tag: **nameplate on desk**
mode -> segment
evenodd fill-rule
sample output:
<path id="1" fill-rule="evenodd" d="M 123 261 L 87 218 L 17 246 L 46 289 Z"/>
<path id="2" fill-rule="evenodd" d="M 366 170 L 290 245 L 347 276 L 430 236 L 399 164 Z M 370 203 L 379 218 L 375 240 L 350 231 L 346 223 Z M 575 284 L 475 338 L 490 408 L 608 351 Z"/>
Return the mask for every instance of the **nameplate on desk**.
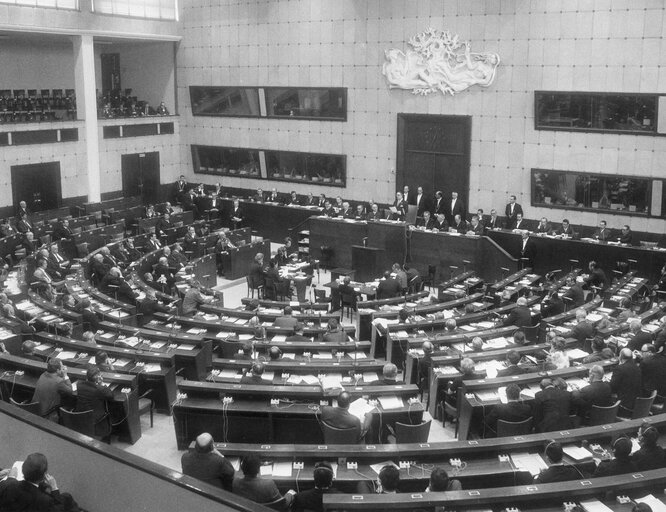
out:
<path id="1" fill-rule="evenodd" d="M 601 428 L 604 430 L 612 429 L 614 427 L 611 425 L 603 425 Z"/>
<path id="2" fill-rule="evenodd" d="M 640 479 L 645 477 L 644 476 L 643 474 L 634 474 L 633 473 L 632 478 L 636 479 Z"/>
<path id="3" fill-rule="evenodd" d="M 469 491 L 468 494 L 470 496 L 480 496 L 481 493 L 479 491 L 475 490 L 473 491 Z"/>
<path id="4" fill-rule="evenodd" d="M 534 492 L 538 491 L 538 487 L 536 486 L 527 486 L 526 489 L 527 491 Z"/>
<path id="5" fill-rule="evenodd" d="M 522 436 L 517 436 L 512 438 L 515 440 L 524 440 L 524 437 Z"/>
<path id="6" fill-rule="evenodd" d="M 570 432 L 568 431 L 561 431 L 558 433 L 562 436 L 565 436 L 570 435 Z"/>
<path id="7" fill-rule="evenodd" d="M 262 445 L 259 447 L 263 450 L 267 450 L 271 449 L 271 445 Z"/>
<path id="8" fill-rule="evenodd" d="M 470 441 L 468 441 L 468 445 L 477 445 L 479 444 L 478 441 L 472 440 Z"/>
<path id="9" fill-rule="evenodd" d="M 353 500 L 357 500 L 359 501 L 364 499 L 364 496 L 360 495 L 352 495 L 351 499 Z"/>
<path id="10" fill-rule="evenodd" d="M 317 448 L 319 450 L 327 450 L 328 448 L 328 446 L 326 445 L 318 445 Z"/>
<path id="11" fill-rule="evenodd" d="M 410 495 L 411 499 L 423 499 L 423 495 L 421 494 L 414 494 Z"/>
<path id="12" fill-rule="evenodd" d="M 367 445 L 365 446 L 366 450 L 375 450 L 376 448 L 376 446 L 374 445 Z"/>
<path id="13" fill-rule="evenodd" d="M 419 446 L 421 448 L 429 448 L 430 446 L 430 444 L 428 443 L 420 443 Z"/>
<path id="14" fill-rule="evenodd" d="M 587 486 L 592 485 L 592 482 L 588 480 L 579 481 L 582 486 Z"/>

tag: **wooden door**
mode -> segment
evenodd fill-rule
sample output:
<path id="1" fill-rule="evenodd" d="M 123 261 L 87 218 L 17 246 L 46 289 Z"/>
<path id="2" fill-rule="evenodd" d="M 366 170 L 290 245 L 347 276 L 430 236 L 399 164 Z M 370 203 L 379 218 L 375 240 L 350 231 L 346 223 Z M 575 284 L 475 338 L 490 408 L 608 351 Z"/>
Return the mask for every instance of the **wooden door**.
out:
<path id="1" fill-rule="evenodd" d="M 60 207 L 62 196 L 60 162 L 55 162 L 13 166 L 11 168 L 11 175 L 13 202 L 16 208 L 21 200 L 26 201 L 29 210 L 36 212 Z"/>
<path id="2" fill-rule="evenodd" d="M 160 167 L 159 152 L 152 152 L 148 153 L 143 153 L 124 155 L 121 156 L 121 165 L 123 193 L 125 197 L 141 196 L 145 203 L 153 203 L 158 202 L 160 189 Z"/>
<path id="3" fill-rule="evenodd" d="M 471 131 L 471 116 L 398 114 L 398 132 L 396 182 L 397 190 L 401 191 L 406 184 L 414 194 L 418 186 L 423 186 L 425 196 L 432 200 L 435 191 L 440 190 L 444 193 L 444 199 L 448 199 L 453 191 L 458 192 L 459 198 L 468 210 Z"/>

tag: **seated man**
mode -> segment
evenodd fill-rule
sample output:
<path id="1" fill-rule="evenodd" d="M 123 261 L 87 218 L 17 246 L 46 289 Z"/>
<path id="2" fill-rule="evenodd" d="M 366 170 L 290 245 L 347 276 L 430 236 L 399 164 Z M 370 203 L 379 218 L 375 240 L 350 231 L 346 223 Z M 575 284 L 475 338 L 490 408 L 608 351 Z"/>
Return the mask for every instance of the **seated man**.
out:
<path id="1" fill-rule="evenodd" d="M 549 378 L 543 378 L 540 384 L 541 390 L 536 393 L 532 409 L 535 428 L 536 432 L 547 432 L 555 430 L 564 430 L 571 427 L 571 420 L 569 416 L 571 405 L 571 397 L 570 393 L 555 386 L 553 380 Z"/>
<path id="2" fill-rule="evenodd" d="M 594 472 L 594 477 L 601 477 L 612 476 L 636 472 L 636 468 L 634 463 L 631 459 L 632 441 L 627 437 L 620 437 L 612 444 L 613 455 L 613 459 L 601 461 Z"/>
<path id="3" fill-rule="evenodd" d="M 602 367 L 598 365 L 594 365 L 589 370 L 589 380 L 590 384 L 579 390 L 572 391 L 572 404 L 578 409 L 578 415 L 582 418 L 586 418 L 593 405 L 605 407 L 612 405 L 613 401 L 611 388 L 609 383 L 603 381 L 604 371 Z"/>
<path id="4" fill-rule="evenodd" d="M 576 319 L 577 323 L 568 333 L 564 334 L 564 338 L 575 338 L 577 341 L 580 348 L 589 353 L 591 352 L 591 343 L 589 340 L 593 337 L 595 329 L 592 323 L 587 320 L 587 311 L 582 308 L 576 309 Z"/>
<path id="5" fill-rule="evenodd" d="M 228 491 L 232 491 L 234 475 L 234 469 L 232 465 L 215 447 L 213 437 L 208 433 L 203 433 L 196 437 L 194 450 L 186 451 L 181 458 L 182 473 L 210 484 Z"/>
<path id="6" fill-rule="evenodd" d="M 376 484 L 376 493 L 381 494 L 394 494 L 399 492 L 398 490 L 400 482 L 400 473 L 398 468 L 391 464 L 387 464 L 380 470 Z M 363 481 L 359 483 L 358 488 L 359 492 L 364 493 L 368 493 L 372 492 L 371 482 Z"/>
<path id="7" fill-rule="evenodd" d="M 95 436 L 99 438 L 103 441 L 109 441 L 111 430 L 107 408 L 107 402 L 113 399 L 113 391 L 108 387 L 104 385 L 103 378 L 100 370 L 96 367 L 87 369 L 85 382 L 81 380 L 77 382 L 77 401 L 75 409 L 76 412 L 93 411 L 93 418 L 95 425 Z"/>
<path id="8" fill-rule="evenodd" d="M 65 512 L 81 510 L 68 493 L 60 494 L 55 478 L 48 473 L 48 463 L 46 457 L 40 453 L 31 453 L 26 458 L 22 466 L 23 479 L 19 481 L 16 474 L 11 476 L 0 483 L 0 510 L 7 511 L 21 511 L 40 512 L 61 511 Z"/>
<path id="9" fill-rule="evenodd" d="M 375 384 L 380 385 L 391 385 L 402 384 L 403 382 L 397 380 L 398 370 L 397 366 L 392 363 L 387 363 L 383 366 L 382 373 L 382 378 Z"/>
<path id="10" fill-rule="evenodd" d="M 535 478 L 535 483 L 552 483 L 579 479 L 583 477 L 581 473 L 572 465 L 566 465 L 562 462 L 563 456 L 563 449 L 560 443 L 555 441 L 550 441 L 546 447 L 545 453 L 549 463 L 548 469 L 542 470 Z"/>
<path id="11" fill-rule="evenodd" d="M 320 413 L 321 421 L 329 426 L 340 429 L 350 429 L 354 428 L 358 429 L 359 436 L 359 440 L 362 439 L 371 422 L 371 413 L 366 414 L 364 423 L 356 416 L 349 412 L 349 408 L 351 401 L 351 396 L 347 391 L 341 391 L 337 398 L 337 406 L 322 406 Z"/>
<path id="12" fill-rule="evenodd" d="M 324 494 L 335 494 L 340 492 L 332 486 L 334 477 L 334 473 L 331 464 L 325 461 L 315 463 L 313 475 L 314 483 L 314 489 L 304 490 L 294 495 L 291 511 L 294 512 L 319 512 L 323 511 L 322 498 Z"/>
<path id="13" fill-rule="evenodd" d="M 592 350 L 591 354 L 583 359 L 581 363 L 585 364 L 608 360 L 614 357 L 615 355 L 611 349 L 607 347 L 605 341 L 602 336 L 597 335 L 593 338 L 591 346 Z"/>
<path id="14" fill-rule="evenodd" d="M 61 360 L 54 357 L 48 360 L 46 370 L 38 379 L 32 399 L 32 402 L 38 402 L 40 416 L 45 417 L 53 421 L 58 421 L 58 416 L 57 411 L 63 398 L 67 399 L 73 396 L 72 384 L 67 374 L 67 370 Z"/>
<path id="15" fill-rule="evenodd" d="M 518 365 L 521 359 L 520 354 L 514 350 L 509 350 L 506 357 L 506 361 L 507 367 L 497 372 L 497 377 L 504 377 L 508 376 L 519 375 L 525 373 L 524 369 L 519 366 Z"/>
<path id="16" fill-rule="evenodd" d="M 441 467 L 435 467 L 430 474 L 429 484 L 425 491 L 426 492 L 442 492 L 462 490 L 462 486 L 459 480 L 455 479 L 450 479 L 445 469 Z"/>
<path id="17" fill-rule="evenodd" d="M 435 220 L 431 216 L 430 211 L 424 210 L 422 218 L 417 218 L 416 223 L 416 227 L 420 227 L 427 230 L 433 229 L 435 226 Z"/>
<path id="18" fill-rule="evenodd" d="M 645 422 L 641 426 L 638 432 L 638 441 L 640 446 L 639 450 L 632 454 L 631 460 L 635 465 L 637 471 L 642 471 L 663 468 L 666 462 L 666 453 L 662 447 L 657 444 L 659 433 L 656 427 Z"/>
<path id="19" fill-rule="evenodd" d="M 304 324 L 300 322 L 296 322 L 293 327 L 294 334 L 291 335 L 286 338 L 286 341 L 292 342 L 296 341 L 301 342 L 308 341 L 309 343 L 313 339 L 304 336 Z"/>
<path id="20" fill-rule="evenodd" d="M 288 329 L 292 329 L 299 322 L 293 315 L 293 309 L 289 306 L 285 306 L 283 310 L 283 315 L 276 318 L 273 324 L 275 328 L 276 327 Z"/>
<path id="21" fill-rule="evenodd" d="M 243 473 L 243 478 L 235 477 L 233 480 L 232 489 L 233 493 L 252 501 L 262 504 L 271 504 L 279 501 L 283 498 L 273 480 L 259 476 L 261 464 L 259 457 L 255 453 L 244 457 L 241 461 L 240 468 Z M 277 510 L 288 510 L 293 495 L 289 493 L 285 497 L 284 504 Z"/>
<path id="22" fill-rule="evenodd" d="M 346 342 L 348 337 L 346 332 L 340 325 L 336 318 L 330 318 L 328 322 L 327 331 L 323 337 L 323 342 L 337 343 Z"/>
<path id="23" fill-rule="evenodd" d="M 102 280 L 99 287 L 102 292 L 121 301 L 131 304 L 135 304 L 138 295 L 123 278 L 120 269 L 117 267 L 112 267 Z"/>
<path id="24" fill-rule="evenodd" d="M 199 290 L 201 286 L 198 280 L 192 280 L 187 290 L 183 299 L 182 306 L 182 314 L 185 316 L 193 316 L 198 310 L 199 305 L 204 304 L 208 304 L 214 301 L 214 297 L 206 296 Z"/>
<path id="25" fill-rule="evenodd" d="M 556 235 L 565 238 L 575 238 L 575 233 L 568 219 L 563 219 L 562 224 L 560 229 L 556 231 Z"/>
<path id="26" fill-rule="evenodd" d="M 516 383 L 511 383 L 506 388 L 507 404 L 499 404 L 492 408 L 486 417 L 486 425 L 492 433 L 496 433 L 498 420 L 513 422 L 521 422 L 532 416 L 531 408 L 529 404 L 525 403 L 520 400 L 520 388 Z"/>
<path id="27" fill-rule="evenodd" d="M 503 325 L 508 326 L 513 325 L 520 328 L 523 327 L 530 327 L 532 324 L 531 312 L 527 304 L 527 300 L 525 297 L 521 297 L 516 300 L 516 305 L 507 316 L 503 319 Z"/>
<path id="28" fill-rule="evenodd" d="M 269 381 L 264 381 L 262 378 L 265 368 L 264 363 L 256 362 L 252 364 L 249 372 L 244 375 L 241 379 L 240 384 L 248 384 L 259 385 Z"/>

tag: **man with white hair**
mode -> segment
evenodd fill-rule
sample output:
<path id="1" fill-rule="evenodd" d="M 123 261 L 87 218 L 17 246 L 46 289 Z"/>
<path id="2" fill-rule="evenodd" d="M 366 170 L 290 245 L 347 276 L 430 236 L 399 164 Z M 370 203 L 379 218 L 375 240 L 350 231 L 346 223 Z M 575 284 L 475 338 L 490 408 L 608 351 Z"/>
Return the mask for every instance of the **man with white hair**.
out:
<path id="1" fill-rule="evenodd" d="M 519 328 L 528 327 L 532 326 L 531 312 L 527 305 L 527 299 L 521 296 L 517 301 L 515 307 L 511 310 L 510 314 L 505 317 L 503 321 L 503 325 L 508 326 L 513 325 Z"/>
<path id="2" fill-rule="evenodd" d="M 568 338 L 575 338 L 582 349 L 588 353 L 592 353 L 591 344 L 591 340 L 594 335 L 594 326 L 587 319 L 587 311 L 582 308 L 576 309 L 576 325 L 563 337 Z"/>

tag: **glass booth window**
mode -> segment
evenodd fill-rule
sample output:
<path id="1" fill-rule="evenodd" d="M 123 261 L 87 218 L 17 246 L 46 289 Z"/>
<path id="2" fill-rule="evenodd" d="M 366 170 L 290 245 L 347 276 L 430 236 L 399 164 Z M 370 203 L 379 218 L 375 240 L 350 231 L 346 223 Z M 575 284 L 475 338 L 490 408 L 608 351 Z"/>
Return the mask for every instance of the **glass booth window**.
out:
<path id="1" fill-rule="evenodd" d="M 569 92 L 553 92 L 535 91 L 535 123 L 537 129 L 550 129 L 570 131 L 597 131 L 626 132 L 652 134 L 656 134 L 656 113 L 657 95 L 644 94 L 573 93 Z"/>
<path id="2" fill-rule="evenodd" d="M 651 180 L 646 178 L 609 175 L 603 175 L 552 170 L 532 169 L 532 206 L 544 206 L 557 208 L 603 210 L 616 211 L 620 213 L 633 213 L 647 215 L 649 211 L 651 192 Z"/>
<path id="3" fill-rule="evenodd" d="M 265 88 L 265 93 L 267 112 L 267 117 L 287 117 L 320 118 L 346 120 L 346 98 L 345 89 L 292 88 Z"/>
<path id="4" fill-rule="evenodd" d="M 260 117 L 259 93 L 257 88 L 232 87 L 190 87 L 190 91 L 192 110 L 193 115 L 224 116 L 235 116 L 242 117 L 249 116 Z"/>
<path id="5" fill-rule="evenodd" d="M 266 151 L 267 179 L 273 179 L 300 182 L 318 183 L 344 187 L 346 175 L 345 168 L 346 159 L 344 155 L 334 155 L 279 151 Z"/>
<path id="6" fill-rule="evenodd" d="M 193 145 L 192 148 L 194 167 L 196 173 L 220 175 L 256 177 L 260 177 L 260 171 L 259 150 L 254 150 L 220 147 L 198 146 Z"/>

